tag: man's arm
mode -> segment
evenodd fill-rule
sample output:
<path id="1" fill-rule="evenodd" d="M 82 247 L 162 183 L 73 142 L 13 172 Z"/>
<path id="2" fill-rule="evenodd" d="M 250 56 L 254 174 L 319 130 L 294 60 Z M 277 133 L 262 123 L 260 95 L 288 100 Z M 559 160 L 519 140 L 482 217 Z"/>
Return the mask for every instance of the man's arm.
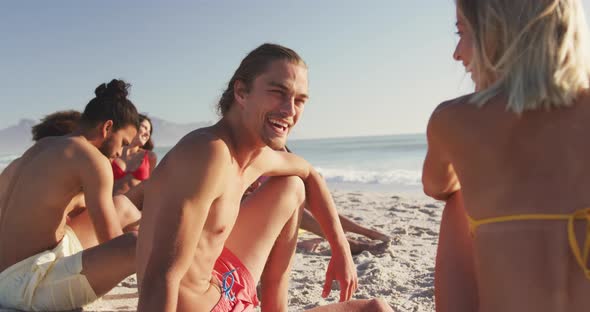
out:
<path id="1" fill-rule="evenodd" d="M 103 243 L 123 234 L 123 233 L 115 208 L 112 195 L 113 183 L 113 177 L 112 168 L 107 158 L 97 151 L 85 149 L 81 153 L 81 157 L 76 157 L 79 159 L 78 168 L 80 175 L 82 187 L 84 194 L 86 206 L 97 236 L 99 243 Z"/>
<path id="2" fill-rule="evenodd" d="M 145 186 L 148 182 L 148 180 L 144 180 L 130 189 L 130 190 L 123 195 L 127 197 L 137 208 L 140 212 L 143 208 L 144 192 Z"/>
<path id="3" fill-rule="evenodd" d="M 263 170 L 264 174 L 270 176 L 293 175 L 299 176 L 304 181 L 306 192 L 306 207 L 313 215 L 321 226 L 332 249 L 332 257 L 328 266 L 324 288 L 322 295 L 325 297 L 329 295 L 333 279 L 338 280 L 341 290 L 340 301 L 350 300 L 358 285 L 356 268 L 352 259 L 349 245 L 339 220 L 338 214 L 330 192 L 322 176 L 306 161 L 297 155 L 285 152 L 273 151 L 269 149 L 266 154 L 261 157 L 268 170 Z"/>
<path id="4" fill-rule="evenodd" d="M 449 157 L 446 152 L 444 143 L 442 139 L 445 133 L 445 127 L 449 126 L 445 121 L 445 112 L 444 108 L 450 104 L 445 103 L 435 110 L 429 121 L 427 129 L 428 151 L 424 163 L 422 177 L 422 181 L 425 194 L 438 200 L 446 200 L 455 192 L 461 189 L 459 181 Z"/>
<path id="5" fill-rule="evenodd" d="M 150 209 L 149 213 L 156 214 L 158 225 L 152 229 L 154 238 L 151 250 L 140 289 L 138 311 L 176 311 L 180 282 L 192 263 L 209 210 L 214 201 L 221 195 L 225 181 L 229 152 L 226 147 L 218 142 L 208 142 L 208 146 L 196 148 L 184 145 L 180 147 L 167 157 L 169 166 L 152 178 L 146 191 L 152 191 L 154 187 L 167 186 L 159 188 L 155 205 L 148 202 L 145 208 Z"/>

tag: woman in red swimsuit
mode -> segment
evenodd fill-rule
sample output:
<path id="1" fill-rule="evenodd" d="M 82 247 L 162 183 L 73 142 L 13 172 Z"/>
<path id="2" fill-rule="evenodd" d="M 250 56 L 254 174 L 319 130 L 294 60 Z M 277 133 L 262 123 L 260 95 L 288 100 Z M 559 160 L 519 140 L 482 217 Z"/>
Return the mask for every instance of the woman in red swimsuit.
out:
<path id="1" fill-rule="evenodd" d="M 149 177 L 156 165 L 157 161 L 157 156 L 152 150 L 154 146 L 151 137 L 153 129 L 151 121 L 146 115 L 140 114 L 140 126 L 136 136 L 129 146 L 123 148 L 121 157 L 117 158 L 112 161 L 112 165 L 114 177 L 114 189 L 113 194 L 116 195 L 125 193 L 130 189 Z"/>

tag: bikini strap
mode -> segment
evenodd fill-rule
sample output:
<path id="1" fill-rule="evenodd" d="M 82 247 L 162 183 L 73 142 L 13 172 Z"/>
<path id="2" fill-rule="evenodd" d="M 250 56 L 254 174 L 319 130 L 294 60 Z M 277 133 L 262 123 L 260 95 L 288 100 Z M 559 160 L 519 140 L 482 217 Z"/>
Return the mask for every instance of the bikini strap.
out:
<path id="1" fill-rule="evenodd" d="M 512 221 L 537 220 L 567 220 L 568 222 L 567 228 L 569 244 L 575 259 L 578 264 L 583 271 L 587 279 L 590 279 L 590 269 L 587 265 L 590 254 L 590 208 L 584 208 L 576 211 L 570 214 L 530 214 L 503 216 L 477 220 L 468 215 L 469 226 L 472 237 L 475 237 L 475 231 L 480 225 L 494 223 Z M 586 234 L 584 243 L 583 252 L 578 243 L 575 232 L 575 220 L 586 220 Z"/>
<path id="2" fill-rule="evenodd" d="M 588 257 L 590 248 L 590 208 L 578 210 L 571 215 L 568 221 L 568 238 L 571 249 L 578 264 L 583 271 L 587 279 L 590 279 L 590 270 L 587 265 L 588 261 Z M 575 220 L 586 220 L 586 235 L 584 244 L 584 248 L 583 255 L 578 242 L 575 232 Z"/>
<path id="3" fill-rule="evenodd" d="M 569 220 L 572 215 L 570 214 L 524 214 L 520 215 L 513 215 L 494 217 L 476 220 L 467 214 L 471 234 L 474 238 L 475 234 L 475 231 L 480 225 L 494 223 L 498 223 L 512 221 L 517 221 L 540 220 Z"/>

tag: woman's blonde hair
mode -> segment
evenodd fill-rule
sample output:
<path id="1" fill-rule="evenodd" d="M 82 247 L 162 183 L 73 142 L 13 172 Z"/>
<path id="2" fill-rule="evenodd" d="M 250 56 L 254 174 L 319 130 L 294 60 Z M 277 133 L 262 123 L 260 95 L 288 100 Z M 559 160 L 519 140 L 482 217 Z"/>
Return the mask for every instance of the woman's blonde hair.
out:
<path id="1" fill-rule="evenodd" d="M 479 90 L 471 100 L 481 106 L 499 93 L 505 94 L 508 98 L 507 110 L 519 113 L 540 108 L 557 108 L 571 105 L 579 92 L 589 87 L 590 67 L 587 26 L 582 5 L 579 0 L 456 0 L 458 11 L 464 19 L 472 34 L 474 45 L 471 65 Z"/>

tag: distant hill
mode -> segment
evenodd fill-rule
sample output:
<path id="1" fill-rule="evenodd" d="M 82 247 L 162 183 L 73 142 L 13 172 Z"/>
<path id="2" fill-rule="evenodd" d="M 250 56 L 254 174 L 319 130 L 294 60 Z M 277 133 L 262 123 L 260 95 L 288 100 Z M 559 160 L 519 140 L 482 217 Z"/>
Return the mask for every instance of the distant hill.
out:
<path id="1" fill-rule="evenodd" d="M 29 119 L 21 119 L 17 124 L 4 129 L 0 129 L 0 154 L 8 154 L 19 153 L 23 152 L 26 148 L 32 145 L 31 127 L 37 123 L 37 121 Z"/>
<path id="2" fill-rule="evenodd" d="M 0 154 L 20 154 L 34 142 L 32 142 L 31 127 L 39 121 L 28 119 L 22 119 L 17 124 L 0 130 Z M 153 138 L 156 147 L 161 147 L 172 146 L 177 143 L 179 139 L 192 130 L 213 124 L 210 122 L 198 122 L 182 124 L 167 121 L 156 117 L 150 116 L 152 120 L 154 129 Z"/>
<path id="3" fill-rule="evenodd" d="M 210 121 L 204 122 L 198 122 L 182 124 L 167 121 L 156 117 L 150 116 L 153 124 L 153 140 L 156 147 L 166 147 L 175 145 L 182 137 L 193 130 L 203 127 L 212 125 L 214 123 Z"/>

